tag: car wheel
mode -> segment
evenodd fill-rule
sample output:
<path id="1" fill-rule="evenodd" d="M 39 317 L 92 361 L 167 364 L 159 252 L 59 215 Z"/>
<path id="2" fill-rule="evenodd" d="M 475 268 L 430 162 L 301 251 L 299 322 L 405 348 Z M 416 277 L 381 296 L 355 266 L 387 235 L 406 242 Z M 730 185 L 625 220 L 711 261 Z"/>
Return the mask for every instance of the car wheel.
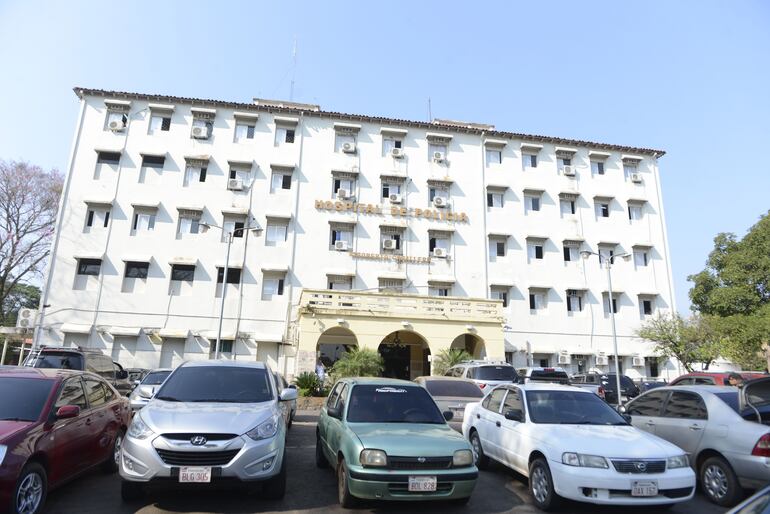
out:
<path id="1" fill-rule="evenodd" d="M 116 435 L 110 454 L 103 464 L 103 470 L 108 473 L 113 473 L 117 471 L 120 463 L 122 443 L 124 437 L 124 433 L 121 429 Z"/>
<path id="2" fill-rule="evenodd" d="M 480 469 L 484 469 L 488 468 L 489 464 L 489 458 L 484 453 L 478 432 L 474 430 L 471 434 L 470 439 L 472 450 L 474 455 L 474 459 L 476 466 Z"/>
<path id="3" fill-rule="evenodd" d="M 279 500 L 284 498 L 286 490 L 286 454 L 284 453 L 280 470 L 277 475 L 263 482 L 262 487 L 262 497 L 269 500 Z"/>
<path id="4" fill-rule="evenodd" d="M 121 483 L 121 499 L 126 502 L 130 502 L 135 501 L 141 499 L 144 493 L 143 488 L 141 483 L 122 480 Z"/>
<path id="5" fill-rule="evenodd" d="M 317 468 L 322 469 L 328 468 L 329 464 L 323 452 L 322 445 L 320 438 L 320 435 L 317 434 L 316 440 L 315 453 L 315 463 Z"/>
<path id="6" fill-rule="evenodd" d="M 13 495 L 12 512 L 15 514 L 37 514 L 41 511 L 47 495 L 47 475 L 44 468 L 38 463 L 33 462 L 26 465 L 23 469 L 17 481 Z"/>
<path id="7" fill-rule="evenodd" d="M 338 500 L 340 505 L 344 508 L 354 508 L 358 503 L 358 499 L 351 494 L 348 482 L 348 474 L 344 459 L 339 462 L 337 471 L 338 485 Z"/>
<path id="8" fill-rule="evenodd" d="M 550 470 L 544 458 L 538 458 L 530 464 L 529 473 L 529 489 L 535 504 L 540 509 L 546 511 L 552 510 L 557 507 L 560 499 L 558 495 L 554 492 L 553 482 Z"/>
<path id="9" fill-rule="evenodd" d="M 710 501 L 718 505 L 726 507 L 734 505 L 743 495 L 743 491 L 732 468 L 724 458 L 715 456 L 709 458 L 704 461 L 700 468 L 699 476 L 702 489 Z"/>

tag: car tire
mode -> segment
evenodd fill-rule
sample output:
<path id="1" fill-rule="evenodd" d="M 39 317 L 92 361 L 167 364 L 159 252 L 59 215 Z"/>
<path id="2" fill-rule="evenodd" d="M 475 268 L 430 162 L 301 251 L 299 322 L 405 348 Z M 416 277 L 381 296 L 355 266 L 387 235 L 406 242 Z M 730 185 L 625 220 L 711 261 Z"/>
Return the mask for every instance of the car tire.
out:
<path id="1" fill-rule="evenodd" d="M 286 464 L 286 455 L 284 451 L 281 467 L 277 475 L 263 482 L 262 487 L 262 497 L 268 500 L 280 500 L 284 498 L 286 491 L 286 481 L 287 477 Z"/>
<path id="2" fill-rule="evenodd" d="M 132 502 L 138 500 L 142 498 L 144 494 L 142 483 L 123 480 L 121 482 L 121 499 L 125 502 Z"/>
<path id="3" fill-rule="evenodd" d="M 344 459 L 339 462 L 337 469 L 338 489 L 338 499 L 339 503 L 342 507 L 347 509 L 356 507 L 359 502 L 357 498 L 351 494 L 348 482 L 348 474 Z"/>
<path id="4" fill-rule="evenodd" d="M 544 511 L 550 511 L 556 508 L 560 502 L 560 497 L 555 493 L 552 476 L 549 467 L 544 458 L 536 458 L 530 465 L 529 470 L 529 489 L 535 506 Z"/>
<path id="5" fill-rule="evenodd" d="M 126 433 L 122 430 L 119 430 L 116 436 L 107 459 L 103 462 L 102 467 L 103 471 L 107 473 L 114 473 L 119 469 L 120 455 L 120 451 L 122 447 L 122 443 Z"/>
<path id="6" fill-rule="evenodd" d="M 11 513 L 16 514 L 22 512 L 26 514 L 36 514 L 41 513 L 46 499 L 48 487 L 46 472 L 42 465 L 35 462 L 31 462 L 25 466 L 20 474 L 13 491 L 13 495 L 11 501 Z"/>
<path id="7" fill-rule="evenodd" d="M 293 422 L 294 413 L 290 411 L 290 412 L 287 425 L 287 431 L 291 429 Z"/>
<path id="8" fill-rule="evenodd" d="M 711 502 L 724 507 L 729 507 L 735 504 L 743 495 L 743 491 L 733 470 L 729 463 L 724 458 L 717 456 L 706 459 L 701 465 L 699 471 L 699 477 L 702 489 L 704 493 Z"/>
<path id="9" fill-rule="evenodd" d="M 489 466 L 489 458 L 484 453 L 480 438 L 477 431 L 473 430 L 470 436 L 470 441 L 471 445 L 474 455 L 476 467 L 479 469 L 487 469 Z"/>

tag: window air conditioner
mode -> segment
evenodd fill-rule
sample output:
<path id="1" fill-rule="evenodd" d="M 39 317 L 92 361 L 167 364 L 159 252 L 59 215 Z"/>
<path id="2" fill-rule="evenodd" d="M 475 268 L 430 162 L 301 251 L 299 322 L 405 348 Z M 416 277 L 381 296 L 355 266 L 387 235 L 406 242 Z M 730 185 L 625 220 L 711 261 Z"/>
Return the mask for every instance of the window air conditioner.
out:
<path id="1" fill-rule="evenodd" d="M 640 173 L 631 173 L 630 178 L 632 183 L 642 183 L 642 178 Z"/>
<path id="2" fill-rule="evenodd" d="M 125 124 L 122 119 L 118 119 L 120 120 L 113 120 L 109 122 L 108 127 L 110 130 L 115 131 L 121 131 L 125 129 Z"/>
<path id="3" fill-rule="evenodd" d="M 608 365 L 608 357 L 603 355 L 598 355 L 596 358 L 596 364 L 597 366 L 601 366 Z"/>
<path id="4" fill-rule="evenodd" d="M 633 366 L 636 367 L 638 366 L 641 367 L 645 365 L 645 360 L 644 358 L 639 356 L 635 356 L 634 358 L 633 356 Z"/>
<path id="5" fill-rule="evenodd" d="M 395 193 L 389 195 L 389 199 L 390 203 L 396 204 L 400 204 L 402 202 L 402 198 L 400 194 L 395 194 Z"/>
<path id="6" fill-rule="evenodd" d="M 438 152 L 438 151 L 433 153 L 433 160 L 436 162 L 442 162 L 445 160 L 445 156 L 443 152 Z"/>
<path id="7" fill-rule="evenodd" d="M 348 153 L 352 154 L 356 152 L 356 147 L 355 143 L 345 142 L 342 146 L 342 150 L 344 153 Z"/>
<path id="8" fill-rule="evenodd" d="M 382 244 L 383 248 L 383 249 L 390 250 L 395 250 L 396 248 L 396 240 L 392 239 L 385 239 Z"/>
<path id="9" fill-rule="evenodd" d="M 37 315 L 38 311 L 35 309 L 23 308 L 19 310 L 17 317 L 17 324 L 16 324 L 18 328 L 33 328 Z"/>
<path id="10" fill-rule="evenodd" d="M 432 253 L 433 257 L 442 258 L 446 258 L 447 256 L 447 250 L 446 250 L 442 248 L 434 248 L 433 252 Z"/>
<path id="11" fill-rule="evenodd" d="M 339 241 L 335 241 L 335 250 L 340 251 L 347 251 L 349 248 L 348 243 L 349 242 L 341 240 L 337 240 Z"/>
<path id="12" fill-rule="evenodd" d="M 435 207 L 446 207 L 448 202 L 447 203 L 447 199 L 439 196 L 435 196 L 433 200 L 433 203 Z"/>
<path id="13" fill-rule="evenodd" d="M 244 189 L 244 187 L 243 180 L 241 179 L 235 178 L 237 179 L 229 179 L 228 182 L 228 190 L 236 191 L 240 191 Z"/>
<path id="14" fill-rule="evenodd" d="M 568 165 L 563 167 L 563 172 L 564 176 L 575 176 L 576 174 L 575 170 L 572 165 Z"/>
<path id="15" fill-rule="evenodd" d="M 209 134 L 208 133 L 208 127 L 206 126 L 194 126 L 192 129 L 192 137 L 198 139 L 207 139 Z"/>
<path id="16" fill-rule="evenodd" d="M 570 360 L 570 355 L 566 354 L 560 354 L 558 357 L 558 364 L 570 364 L 571 358 Z"/>
<path id="17" fill-rule="evenodd" d="M 337 192 L 337 197 L 340 199 L 348 199 L 350 196 L 350 191 L 346 189 L 342 188 L 339 188 Z"/>
<path id="18" fill-rule="evenodd" d="M 391 148 L 390 153 L 391 157 L 398 159 L 403 158 L 404 154 L 401 148 Z"/>

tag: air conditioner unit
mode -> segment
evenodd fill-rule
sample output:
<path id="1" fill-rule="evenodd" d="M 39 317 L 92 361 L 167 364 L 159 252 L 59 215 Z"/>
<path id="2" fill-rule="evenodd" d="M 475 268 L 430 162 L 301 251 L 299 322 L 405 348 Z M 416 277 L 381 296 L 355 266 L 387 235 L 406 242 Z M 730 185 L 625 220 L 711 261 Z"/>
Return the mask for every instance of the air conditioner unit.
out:
<path id="1" fill-rule="evenodd" d="M 207 139 L 209 135 L 209 131 L 207 126 L 194 126 L 192 129 L 192 137 L 198 139 Z"/>
<path id="2" fill-rule="evenodd" d="M 350 191 L 346 189 L 342 188 L 339 188 L 337 192 L 337 198 L 342 199 L 346 199 L 350 197 Z"/>
<path id="3" fill-rule="evenodd" d="M 400 148 L 391 148 L 390 153 L 391 157 L 398 159 L 402 158 L 404 157 L 404 153 L 402 149 Z"/>
<path id="4" fill-rule="evenodd" d="M 576 172 L 573 166 L 569 165 L 563 167 L 563 174 L 566 176 L 575 176 Z"/>
<path id="5" fill-rule="evenodd" d="M 570 364 L 571 360 L 570 355 L 566 354 L 560 354 L 558 357 L 558 364 Z"/>
<path id="6" fill-rule="evenodd" d="M 433 155 L 433 160 L 436 162 L 442 162 L 445 160 L 445 156 L 443 152 L 434 152 Z"/>
<path id="7" fill-rule="evenodd" d="M 339 240 L 335 242 L 335 250 L 340 251 L 347 251 L 349 248 L 348 241 Z"/>
<path id="8" fill-rule="evenodd" d="M 599 366 L 603 366 L 608 365 L 608 357 L 603 355 L 597 355 L 596 358 L 596 365 Z"/>
<path id="9" fill-rule="evenodd" d="M 390 203 L 399 204 L 402 202 L 402 198 L 400 194 L 395 194 L 395 193 L 389 195 L 389 199 Z"/>
<path id="10" fill-rule="evenodd" d="M 241 179 L 235 178 L 237 179 L 229 179 L 228 182 L 228 190 L 239 191 L 243 190 L 244 188 L 243 180 Z"/>
<path id="11" fill-rule="evenodd" d="M 442 248 L 434 248 L 434 249 L 432 253 L 433 257 L 442 258 L 446 258 L 447 256 L 447 250 Z"/>
<path id="12" fill-rule="evenodd" d="M 17 324 L 16 324 L 18 328 L 30 328 L 34 327 L 34 326 L 38 312 L 36 309 L 24 308 L 19 310 L 17 317 Z"/>
<path id="13" fill-rule="evenodd" d="M 435 196 L 433 200 L 433 205 L 436 207 L 446 207 L 448 202 L 447 199 L 439 196 Z"/>
<path id="14" fill-rule="evenodd" d="M 342 144 L 342 150 L 344 153 L 348 153 L 352 154 L 356 152 L 356 143 L 346 142 Z"/>
<path id="15" fill-rule="evenodd" d="M 644 358 L 639 356 L 635 356 L 632 363 L 634 367 L 638 367 L 636 366 L 643 367 L 645 364 L 645 360 Z"/>
<path id="16" fill-rule="evenodd" d="M 392 239 L 385 239 L 382 244 L 383 248 L 383 249 L 390 250 L 395 250 L 397 246 L 397 244 L 396 240 Z"/>
<path id="17" fill-rule="evenodd" d="M 108 127 L 110 130 L 115 131 L 121 131 L 125 129 L 125 124 L 122 119 L 118 119 L 120 120 L 113 120 L 109 122 Z"/>
<path id="18" fill-rule="evenodd" d="M 636 183 L 642 183 L 642 178 L 640 173 L 632 173 L 631 172 L 630 177 L 631 182 Z"/>

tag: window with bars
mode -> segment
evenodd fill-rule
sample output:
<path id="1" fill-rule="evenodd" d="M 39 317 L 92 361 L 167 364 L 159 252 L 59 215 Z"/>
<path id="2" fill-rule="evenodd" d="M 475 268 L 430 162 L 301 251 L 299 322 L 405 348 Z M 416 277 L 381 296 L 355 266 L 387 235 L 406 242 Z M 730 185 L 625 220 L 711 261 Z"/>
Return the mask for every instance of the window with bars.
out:
<path id="1" fill-rule="evenodd" d="M 335 290 L 348 291 L 352 289 L 353 276 L 328 276 L 328 289 Z"/>
<path id="2" fill-rule="evenodd" d="M 153 113 L 150 120 L 149 130 L 149 134 L 152 135 L 157 134 L 162 132 L 166 132 L 170 131 L 171 123 L 171 114 L 169 113 L 167 114 Z"/>
<path id="3" fill-rule="evenodd" d="M 295 130 L 294 128 L 278 126 L 276 130 L 276 146 L 279 146 L 283 144 L 293 144 L 295 141 Z"/>
<path id="4" fill-rule="evenodd" d="M 234 142 L 238 143 L 254 139 L 256 124 L 253 122 L 241 121 L 237 121 L 235 127 Z"/>
<path id="5" fill-rule="evenodd" d="M 433 286 L 429 287 L 429 296 L 446 297 L 450 296 L 450 286 Z"/>
<path id="6" fill-rule="evenodd" d="M 219 344 L 219 353 L 232 353 L 233 349 L 234 341 L 231 339 L 220 339 Z M 216 339 L 212 339 L 210 343 L 210 353 L 215 355 L 216 351 Z"/>
<path id="7" fill-rule="evenodd" d="M 384 292 L 401 293 L 403 292 L 403 280 L 397 279 L 385 279 L 381 278 L 379 281 L 379 290 Z"/>

